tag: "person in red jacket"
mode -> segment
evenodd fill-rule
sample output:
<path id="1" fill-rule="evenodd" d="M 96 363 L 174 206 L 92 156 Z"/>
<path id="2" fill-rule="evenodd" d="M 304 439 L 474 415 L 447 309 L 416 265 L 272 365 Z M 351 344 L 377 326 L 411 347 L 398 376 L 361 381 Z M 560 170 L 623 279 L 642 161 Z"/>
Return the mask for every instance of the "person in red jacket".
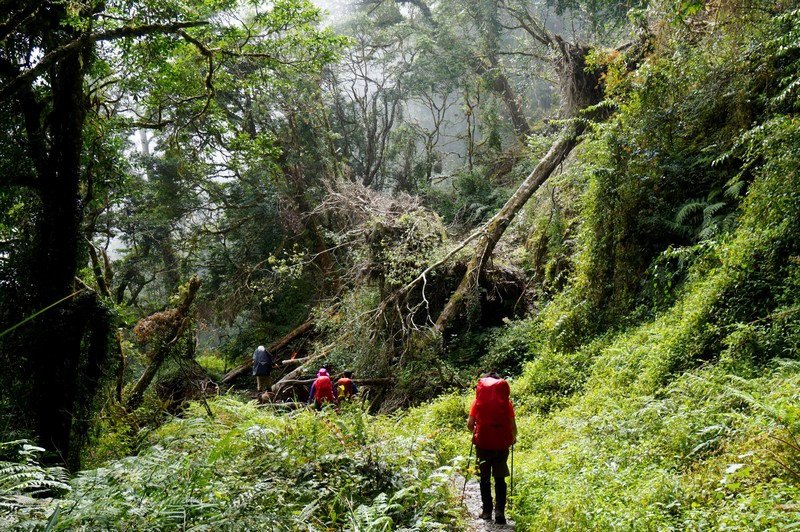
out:
<path id="1" fill-rule="evenodd" d="M 473 434 L 480 475 L 480 488 L 482 503 L 481 519 L 492 520 L 492 510 L 491 477 L 495 479 L 495 501 L 494 514 L 496 524 L 506 524 L 505 511 L 507 492 L 506 478 L 510 474 L 507 462 L 510 448 L 516 441 L 517 430 L 513 405 L 510 400 L 510 389 L 508 383 L 492 371 L 480 379 L 476 391 L 476 397 L 471 407 L 468 422 L 468 428 Z"/>
<path id="2" fill-rule="evenodd" d="M 334 387 L 327 369 L 323 367 L 318 372 L 316 380 L 312 384 L 309 393 L 308 404 L 314 403 L 319 410 L 325 403 L 336 404 L 336 397 Z"/>

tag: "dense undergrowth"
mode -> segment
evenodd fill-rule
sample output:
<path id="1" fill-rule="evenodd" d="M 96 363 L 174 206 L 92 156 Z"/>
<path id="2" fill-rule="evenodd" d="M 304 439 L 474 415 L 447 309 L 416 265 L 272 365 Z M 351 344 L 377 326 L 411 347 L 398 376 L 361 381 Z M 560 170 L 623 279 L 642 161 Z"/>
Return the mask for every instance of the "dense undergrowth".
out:
<path id="1" fill-rule="evenodd" d="M 21 442 L 4 446 L 5 461 L 0 467 L 0 527 L 19 529 L 47 527 L 52 530 L 98 529 L 151 530 L 189 529 L 194 530 L 330 530 L 457 529 L 462 518 L 451 489 L 456 451 L 452 418 L 461 420 L 464 409 L 435 407 L 430 412 L 420 409 L 391 417 L 370 417 L 359 404 L 345 405 L 339 413 L 327 409 L 320 413 L 305 410 L 282 414 L 228 397 L 210 401 L 212 419 L 199 404 L 151 433 L 136 455 L 107 461 L 100 467 L 82 471 L 70 481 L 59 468 L 44 469 L 37 465 L 36 448 Z"/>

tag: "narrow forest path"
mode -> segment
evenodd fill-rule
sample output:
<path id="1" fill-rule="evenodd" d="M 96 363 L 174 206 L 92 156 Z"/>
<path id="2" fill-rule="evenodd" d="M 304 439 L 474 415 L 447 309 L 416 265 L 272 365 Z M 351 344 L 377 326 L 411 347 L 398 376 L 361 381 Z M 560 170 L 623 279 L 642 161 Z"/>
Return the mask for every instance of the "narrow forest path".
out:
<path id="1" fill-rule="evenodd" d="M 479 484 L 477 478 L 471 478 L 467 483 L 464 492 L 464 505 L 466 506 L 469 516 L 467 521 L 468 531 L 473 532 L 481 532 L 510 531 L 516 529 L 513 521 L 509 520 L 507 525 L 499 525 L 494 523 L 494 521 L 486 521 L 479 518 L 482 508 Z M 464 478 L 460 475 L 456 475 L 454 481 L 460 498 L 462 489 L 464 489 Z"/>

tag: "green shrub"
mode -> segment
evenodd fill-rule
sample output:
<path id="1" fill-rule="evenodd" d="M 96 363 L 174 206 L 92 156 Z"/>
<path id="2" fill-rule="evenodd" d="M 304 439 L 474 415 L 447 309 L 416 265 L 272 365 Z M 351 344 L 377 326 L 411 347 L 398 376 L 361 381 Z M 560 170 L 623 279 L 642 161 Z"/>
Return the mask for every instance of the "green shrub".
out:
<path id="1" fill-rule="evenodd" d="M 507 322 L 506 326 L 496 331 L 493 337 L 487 354 L 481 361 L 481 366 L 489 370 L 493 370 L 503 374 L 519 374 L 524 363 L 536 355 L 544 343 L 544 335 L 540 321 L 534 318 L 525 318 Z"/>
<path id="2" fill-rule="evenodd" d="M 203 367 L 215 381 L 220 380 L 223 375 L 230 369 L 228 362 L 217 353 L 210 351 L 197 356 L 196 360 L 201 367 Z"/>
<path id="3" fill-rule="evenodd" d="M 453 192 L 449 193 L 436 188 L 432 188 L 426 192 L 428 203 L 443 219 L 446 223 L 469 227 L 474 227 L 487 220 L 503 205 L 512 192 L 509 188 L 497 185 L 486 178 L 487 169 L 481 168 L 474 171 L 466 171 L 459 173 L 452 183 Z"/>
<path id="4" fill-rule="evenodd" d="M 515 381 L 514 391 L 519 398 L 519 404 L 533 411 L 546 414 L 552 410 L 565 406 L 573 395 L 581 391 L 588 376 L 593 356 L 597 354 L 603 345 L 603 340 L 597 340 L 573 352 L 561 353 L 546 349 L 533 356 L 533 360 L 526 364 L 521 378 Z"/>

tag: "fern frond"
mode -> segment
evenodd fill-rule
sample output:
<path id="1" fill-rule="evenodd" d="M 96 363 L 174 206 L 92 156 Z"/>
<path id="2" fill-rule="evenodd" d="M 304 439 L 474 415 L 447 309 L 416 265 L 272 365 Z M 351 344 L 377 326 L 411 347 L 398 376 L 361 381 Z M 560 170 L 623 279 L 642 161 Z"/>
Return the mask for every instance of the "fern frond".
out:
<path id="1" fill-rule="evenodd" d="M 691 200 L 683 204 L 679 209 L 675 217 L 675 222 L 679 224 L 683 225 L 691 215 L 702 211 L 706 204 L 706 202 L 698 199 L 699 200 Z"/>
<path id="2" fill-rule="evenodd" d="M 703 212 L 704 220 L 710 221 L 716 213 L 717 213 L 726 206 L 726 202 L 717 202 L 709 204 L 704 207 Z"/>
<path id="3" fill-rule="evenodd" d="M 679 224 L 671 220 L 661 220 L 660 222 L 663 227 L 679 236 L 686 238 L 691 237 L 694 231 L 692 227 L 688 225 Z"/>
<path id="4" fill-rule="evenodd" d="M 697 236 L 698 240 L 703 241 L 709 241 L 718 234 L 718 226 L 714 224 L 710 224 L 703 228 L 698 232 Z"/>
<path id="5" fill-rule="evenodd" d="M 796 98 L 796 94 L 800 88 L 800 76 L 795 79 L 789 81 L 779 95 L 777 95 L 774 99 L 777 103 L 782 103 L 790 100 Z"/>
<path id="6" fill-rule="evenodd" d="M 724 193 L 725 197 L 732 199 L 735 199 L 741 196 L 747 184 L 742 178 L 741 180 L 741 175 L 737 173 L 737 176 L 735 177 L 726 184 L 725 192 Z"/>

